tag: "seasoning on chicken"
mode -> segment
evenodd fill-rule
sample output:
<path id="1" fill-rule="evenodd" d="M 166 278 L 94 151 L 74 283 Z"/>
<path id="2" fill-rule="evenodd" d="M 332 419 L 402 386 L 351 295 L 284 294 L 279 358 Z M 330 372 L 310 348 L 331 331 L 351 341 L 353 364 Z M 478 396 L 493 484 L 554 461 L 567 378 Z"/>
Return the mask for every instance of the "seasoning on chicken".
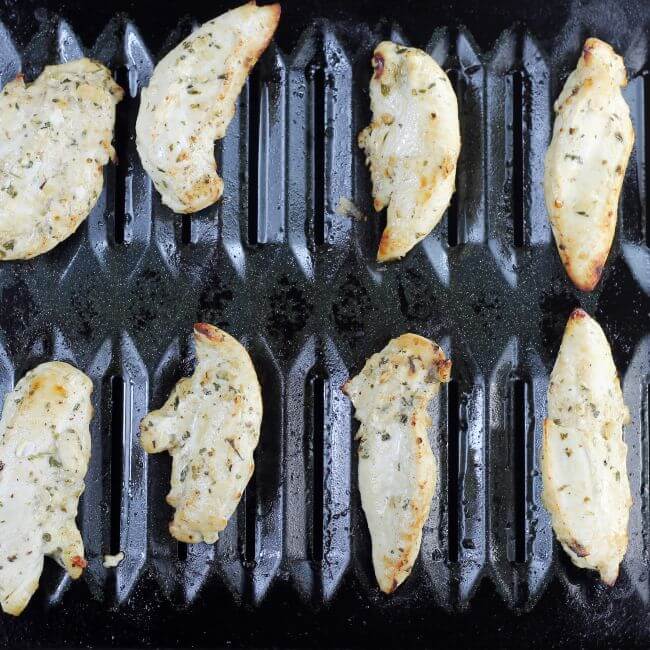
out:
<path id="1" fill-rule="evenodd" d="M 252 362 L 244 347 L 228 334 L 209 324 L 199 323 L 194 326 L 197 363 L 193 376 L 179 380 L 161 409 L 149 413 L 141 422 L 141 445 L 147 453 L 169 452 L 173 459 L 170 491 L 166 501 L 176 509 L 170 528 L 171 535 L 180 541 L 190 543 L 215 542 L 235 509 L 254 470 L 253 454 L 258 442 L 262 416 L 261 390 Z"/>
<path id="2" fill-rule="evenodd" d="M 48 66 L 34 82 L 26 85 L 21 74 L 6 85 L 0 94 L 0 260 L 28 259 L 46 252 L 71 235 L 86 218 L 97 201 L 103 187 L 103 168 L 115 155 L 112 143 L 116 104 L 122 99 L 123 91 L 114 81 L 110 71 L 98 62 L 83 58 L 65 64 Z"/>
<path id="3" fill-rule="evenodd" d="M 364 149 L 372 180 L 375 211 L 380 211 L 388 205 L 387 224 L 382 236 L 377 256 L 379 262 L 394 260 L 403 257 L 437 225 L 448 206 L 455 187 L 456 167 L 460 149 L 460 134 L 457 99 L 446 74 L 430 56 L 421 50 L 386 41 L 376 47 L 372 61 L 374 72 L 370 85 L 372 123 L 359 134 L 359 146 Z"/>
<path id="4" fill-rule="evenodd" d="M 581 291 L 592 291 L 598 284 L 611 247 L 616 227 L 619 196 L 634 140 L 634 134 L 627 104 L 620 90 L 628 83 L 623 59 L 606 43 L 594 38 L 588 38 L 576 69 L 568 78 L 554 107 L 556 115 L 552 140 L 546 155 L 544 186 L 546 205 L 559 254 L 571 280 Z"/>
<path id="5" fill-rule="evenodd" d="M 361 423 L 357 436 L 359 440 L 359 489 L 372 540 L 372 557 L 376 577 L 382 592 L 391 593 L 408 577 L 419 552 L 422 530 L 428 516 L 436 481 L 436 464 L 428 438 L 428 429 L 431 423 L 427 410 L 429 402 L 438 392 L 441 383 L 449 381 L 451 366 L 440 347 L 431 341 L 418 335 L 407 333 L 393 340 L 379 353 L 373 355 L 366 363 L 361 373 L 346 383 L 343 388 L 355 407 L 355 416 Z"/>
<path id="6" fill-rule="evenodd" d="M 613 586 L 628 544 L 628 517 L 632 502 L 626 466 L 627 447 L 623 439 L 623 425 L 629 422 L 629 413 L 624 403 L 617 373 L 606 337 L 598 324 L 581 309 L 576 309 L 570 316 L 550 381 L 548 392 L 548 416 L 544 423 L 542 459 L 543 503 L 551 515 L 553 528 L 560 543 L 576 566 L 598 571 L 603 582 Z"/>
<path id="7" fill-rule="evenodd" d="M 0 604 L 6 613 L 17 615 L 23 611 L 38 586 L 45 555 L 52 557 L 76 580 L 86 565 L 83 542 L 75 522 L 79 498 L 84 489 L 84 480 L 89 462 L 91 445 L 89 427 L 93 409 L 91 404 L 92 382 L 84 373 L 64 362 L 48 362 L 40 365 L 26 374 L 6 397 L 0 423 Z"/>
<path id="8" fill-rule="evenodd" d="M 223 182 L 217 173 L 214 155 L 214 141 L 223 138 L 235 111 L 237 99 L 249 72 L 270 42 L 279 22 L 280 4 L 258 7 L 253 0 L 204 24 L 164 57 L 155 68 L 148 87 L 142 90 L 141 103 L 136 124 L 136 144 L 142 163 L 166 205 L 177 213 L 193 213 L 212 204 L 222 196 Z"/>

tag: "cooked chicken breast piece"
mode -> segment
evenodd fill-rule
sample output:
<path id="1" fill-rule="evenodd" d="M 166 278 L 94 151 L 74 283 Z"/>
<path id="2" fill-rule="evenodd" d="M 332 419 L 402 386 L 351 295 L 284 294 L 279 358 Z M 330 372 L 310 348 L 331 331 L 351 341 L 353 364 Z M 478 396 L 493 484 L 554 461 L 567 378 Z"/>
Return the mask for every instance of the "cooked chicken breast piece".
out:
<path id="1" fill-rule="evenodd" d="M 21 74 L 6 85 L 0 94 L 0 260 L 28 259 L 46 252 L 71 235 L 85 219 L 97 201 L 103 187 L 103 167 L 115 154 L 111 144 L 115 119 L 115 107 L 123 95 L 122 89 L 115 83 L 109 70 L 98 62 L 83 58 L 68 63 L 46 67 L 41 75 L 31 84 L 26 85 Z"/>
<path id="2" fill-rule="evenodd" d="M 280 18 L 280 4 L 258 7 L 253 0 L 204 24 L 164 57 L 155 68 L 148 87 L 143 89 L 136 127 L 137 147 L 142 163 L 166 205 L 177 213 L 192 213 L 211 205 L 221 197 L 224 183 L 217 173 L 214 152 L 214 141 L 223 138 L 234 113 L 237 99 L 250 70 L 270 43 Z"/>
<path id="3" fill-rule="evenodd" d="M 14 615 L 21 613 L 37 589 L 45 555 L 52 557 L 76 580 L 86 565 L 83 542 L 75 522 L 79 498 L 84 489 L 84 479 L 89 462 L 91 445 L 89 427 L 93 409 L 91 404 L 92 382 L 84 373 L 64 362 L 48 362 L 40 365 L 26 374 L 6 397 L 0 423 L 0 603 L 4 612 Z"/>
<path id="4" fill-rule="evenodd" d="M 427 431 L 431 423 L 427 408 L 432 397 L 438 392 L 441 382 L 449 381 L 451 366 L 440 347 L 426 338 L 408 333 L 393 340 L 379 353 L 373 355 L 366 363 L 361 373 L 346 383 L 343 388 L 355 407 L 355 416 L 361 422 L 357 436 L 359 440 L 359 489 L 371 536 L 373 565 L 378 583 L 383 592 L 391 593 L 408 577 L 419 552 L 423 527 L 427 519 L 435 487 L 437 470 Z"/>
<path id="5" fill-rule="evenodd" d="M 615 234 L 619 196 L 634 139 L 634 134 L 627 104 L 620 91 L 627 83 L 624 61 L 608 44 L 591 37 L 585 43 L 576 70 L 572 72 L 554 106 L 556 116 L 552 140 L 546 155 L 544 186 L 546 205 L 559 254 L 570 278 L 581 291 L 592 291 L 599 282 Z"/>
<path id="6" fill-rule="evenodd" d="M 553 528 L 560 543 L 576 566 L 598 571 L 603 582 L 613 586 L 628 543 L 628 517 L 632 502 L 626 466 L 627 447 L 623 439 L 622 426 L 629 422 L 629 413 L 624 403 L 617 373 L 606 337 L 598 324 L 581 309 L 576 309 L 570 316 L 550 381 L 548 392 L 548 417 L 544 423 L 542 459 L 543 502 L 551 517 Z"/>
<path id="7" fill-rule="evenodd" d="M 234 511 L 254 470 L 253 454 L 258 442 L 262 416 L 261 390 L 253 364 L 244 347 L 228 334 L 209 324 L 199 323 L 194 325 L 197 365 L 193 375 L 178 382 L 163 407 L 148 414 L 141 422 L 141 445 L 147 453 L 169 452 L 173 459 L 170 491 L 166 501 L 176 509 L 170 528 L 171 535 L 180 541 L 190 543 L 215 542 Z"/>
<path id="8" fill-rule="evenodd" d="M 374 72 L 370 85 L 372 123 L 359 134 L 359 146 L 364 150 L 371 173 L 375 211 L 380 211 L 388 205 L 387 224 L 382 236 L 377 256 L 379 262 L 394 260 L 404 256 L 437 225 L 448 206 L 455 187 L 456 166 L 460 150 L 460 135 L 457 98 L 446 74 L 430 56 L 421 50 L 386 41 L 376 47 L 372 61 Z"/>

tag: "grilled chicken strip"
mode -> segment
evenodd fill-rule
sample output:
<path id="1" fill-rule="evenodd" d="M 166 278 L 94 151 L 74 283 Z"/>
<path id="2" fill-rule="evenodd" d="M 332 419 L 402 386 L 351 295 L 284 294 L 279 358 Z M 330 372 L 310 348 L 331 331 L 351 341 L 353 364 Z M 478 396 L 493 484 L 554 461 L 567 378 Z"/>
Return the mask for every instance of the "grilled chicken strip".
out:
<path id="1" fill-rule="evenodd" d="M 375 210 L 380 211 L 388 205 L 387 224 L 382 236 L 377 256 L 379 262 L 394 260 L 403 257 L 437 225 L 448 206 L 455 187 L 456 166 L 460 150 L 460 134 L 457 99 L 446 74 L 430 56 L 421 50 L 386 41 L 376 47 L 372 61 L 374 73 L 370 83 L 370 94 L 373 117 L 371 124 L 360 133 L 358 141 L 365 154 L 371 172 Z"/>
<path id="2" fill-rule="evenodd" d="M 598 571 L 604 584 L 613 585 L 628 544 L 628 517 L 632 502 L 626 466 L 627 447 L 623 439 L 622 426 L 629 422 L 629 413 L 624 403 L 617 373 L 606 337 L 597 323 L 579 308 L 570 316 L 550 381 L 548 392 L 548 417 L 544 423 L 542 467 L 543 481 L 543 503 L 551 515 L 553 528 L 562 546 L 576 566 Z"/>
<path id="3" fill-rule="evenodd" d="M 546 205 L 560 257 L 571 280 L 581 291 L 592 291 L 598 284 L 611 247 L 616 227 L 619 196 L 634 139 L 634 134 L 627 104 L 620 90 L 628 83 L 623 59 L 606 43 L 594 38 L 588 38 L 576 69 L 569 77 L 554 107 L 556 115 L 552 140 L 546 155 L 544 186 Z"/>
<path id="4" fill-rule="evenodd" d="M 235 509 L 254 470 L 253 454 L 258 442 L 262 416 L 261 390 L 252 362 L 244 347 L 228 334 L 209 324 L 199 323 L 194 326 L 197 364 L 193 375 L 178 382 L 163 407 L 148 414 L 141 422 L 141 445 L 147 453 L 169 452 L 173 459 L 170 491 L 166 499 L 176 510 L 169 529 L 173 537 L 186 543 L 215 542 Z"/>
<path id="5" fill-rule="evenodd" d="M 84 479 L 89 462 L 91 446 L 89 428 L 93 410 L 91 404 L 92 382 L 84 373 L 64 362 L 48 362 L 40 365 L 26 374 L 6 397 L 0 423 L 0 603 L 4 612 L 18 616 L 27 605 L 39 582 L 45 554 L 52 557 L 76 580 L 86 565 L 82 539 L 75 522 L 79 498 L 84 489 Z"/>
<path id="6" fill-rule="evenodd" d="M 378 583 L 383 592 L 391 593 L 408 577 L 419 552 L 423 525 L 427 519 L 435 487 L 437 471 L 427 432 L 431 422 L 427 409 L 429 402 L 438 391 L 441 383 L 449 381 L 451 364 L 437 344 L 417 335 L 408 333 L 393 340 L 379 353 L 373 355 L 366 363 L 361 373 L 346 383 L 343 388 L 355 407 L 355 416 L 361 423 L 357 436 L 359 440 L 359 489 L 371 536 L 373 565 Z"/>
<path id="7" fill-rule="evenodd" d="M 177 213 L 193 213 L 212 204 L 222 196 L 223 182 L 217 173 L 214 152 L 214 141 L 223 138 L 234 113 L 236 101 L 249 72 L 270 42 L 279 22 L 280 4 L 258 7 L 253 0 L 204 24 L 164 57 L 155 68 L 148 87 L 142 90 L 141 104 L 136 124 L 137 147 L 143 166 L 153 181 L 165 204 Z"/>
<path id="8" fill-rule="evenodd" d="M 0 260 L 28 259 L 46 252 L 71 235 L 85 219 L 97 201 L 103 187 L 103 167 L 115 154 L 111 144 L 115 119 L 115 107 L 123 95 L 122 89 L 115 83 L 109 70 L 99 63 L 83 58 L 68 63 L 46 67 L 43 72 L 32 84 L 26 85 L 21 74 L 6 85 L 0 94 Z"/>

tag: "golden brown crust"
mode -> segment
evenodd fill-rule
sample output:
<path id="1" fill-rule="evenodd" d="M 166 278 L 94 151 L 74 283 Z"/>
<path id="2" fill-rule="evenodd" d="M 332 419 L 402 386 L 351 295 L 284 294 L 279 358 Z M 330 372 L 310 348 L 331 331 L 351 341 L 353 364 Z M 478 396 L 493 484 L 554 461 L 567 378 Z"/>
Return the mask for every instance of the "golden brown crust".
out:
<path id="1" fill-rule="evenodd" d="M 223 332 L 213 325 L 200 322 L 202 323 L 195 323 L 193 327 L 196 334 L 202 336 L 211 342 L 217 344 L 222 343 L 225 338 Z"/>
<path id="2" fill-rule="evenodd" d="M 575 308 L 569 317 L 569 321 L 576 320 L 580 320 L 588 317 L 588 314 L 581 308 Z"/>
<path id="3" fill-rule="evenodd" d="M 381 237 L 377 255 L 377 261 L 382 262 L 391 261 L 394 257 L 394 248 L 392 234 L 390 228 L 386 227 L 383 232 Z M 382 204 L 378 209 L 376 204 L 378 200 L 375 200 L 375 210 L 378 211 L 384 208 Z"/>
<path id="4" fill-rule="evenodd" d="M 250 70 L 269 45 L 278 26 L 281 14 L 281 5 L 277 3 L 270 5 L 265 5 L 264 7 L 269 13 L 271 17 L 269 23 L 274 24 L 270 35 L 263 46 L 259 48 L 255 53 L 254 59 L 252 58 L 247 62 L 249 70 Z M 252 0 L 249 4 L 256 5 L 256 1 Z"/>
<path id="5" fill-rule="evenodd" d="M 584 292 L 589 292 L 593 291 L 600 281 L 611 247 L 611 242 L 606 251 L 595 257 L 590 262 L 589 269 L 585 275 L 583 271 L 576 270 L 573 264 L 571 255 L 567 253 L 567 247 L 563 237 L 559 235 L 556 239 L 557 249 L 566 271 L 569 277 L 578 289 Z M 613 240 L 615 225 L 611 230 L 612 234 L 611 239 Z"/>

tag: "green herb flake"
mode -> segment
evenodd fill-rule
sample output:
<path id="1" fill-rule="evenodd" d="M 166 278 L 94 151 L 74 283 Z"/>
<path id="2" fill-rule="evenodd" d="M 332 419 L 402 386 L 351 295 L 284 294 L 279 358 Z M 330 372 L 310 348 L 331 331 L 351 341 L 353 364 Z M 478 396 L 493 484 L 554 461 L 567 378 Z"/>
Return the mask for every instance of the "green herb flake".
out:
<path id="1" fill-rule="evenodd" d="M 576 162 L 579 164 L 583 164 L 583 161 L 581 157 L 577 155 L 567 154 L 564 155 L 565 159 L 571 160 Z"/>

